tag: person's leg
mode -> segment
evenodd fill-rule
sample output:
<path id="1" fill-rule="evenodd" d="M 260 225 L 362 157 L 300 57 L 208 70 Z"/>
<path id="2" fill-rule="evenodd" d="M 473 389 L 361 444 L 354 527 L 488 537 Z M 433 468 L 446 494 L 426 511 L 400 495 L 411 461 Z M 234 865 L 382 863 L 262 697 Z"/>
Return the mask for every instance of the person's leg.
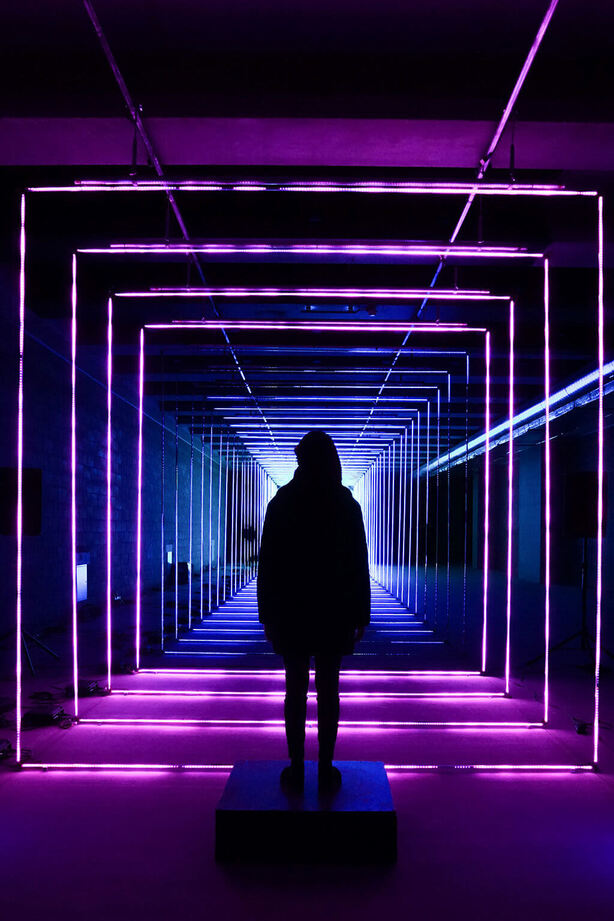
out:
<path id="1" fill-rule="evenodd" d="M 309 657 L 305 655 L 284 656 L 284 662 L 286 677 L 286 689 L 284 705 L 284 714 L 287 744 L 291 767 L 296 777 L 303 772 L 304 766 L 305 725 L 309 676 Z"/>
<path id="2" fill-rule="evenodd" d="M 334 654 L 321 654 L 315 657 L 315 678 L 317 695 L 318 717 L 319 771 L 321 780 L 332 781 L 333 785 L 340 782 L 340 774 L 332 765 L 337 734 L 340 710 L 339 693 L 339 673 L 341 662 L 341 656 Z"/>

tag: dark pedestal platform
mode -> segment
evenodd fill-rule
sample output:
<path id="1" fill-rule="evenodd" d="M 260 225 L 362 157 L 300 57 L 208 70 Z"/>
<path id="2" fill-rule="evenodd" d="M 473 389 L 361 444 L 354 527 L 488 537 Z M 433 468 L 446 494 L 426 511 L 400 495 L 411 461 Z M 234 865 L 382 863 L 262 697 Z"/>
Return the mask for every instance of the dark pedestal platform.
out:
<path id="1" fill-rule="evenodd" d="M 221 861 L 351 863 L 390 863 L 396 859 L 396 814 L 384 765 L 380 762 L 335 762 L 344 777 L 341 789 L 330 796 L 318 792 L 316 762 L 305 762 L 305 793 L 286 795 L 280 787 L 279 776 L 287 761 L 239 761 L 234 766 L 216 810 L 216 858 Z"/>

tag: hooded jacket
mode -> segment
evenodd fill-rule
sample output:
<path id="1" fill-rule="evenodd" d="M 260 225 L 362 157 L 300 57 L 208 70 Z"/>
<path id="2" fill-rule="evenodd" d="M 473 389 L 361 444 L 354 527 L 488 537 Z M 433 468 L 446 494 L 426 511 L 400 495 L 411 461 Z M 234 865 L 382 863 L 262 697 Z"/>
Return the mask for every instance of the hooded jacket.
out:
<path id="1" fill-rule="evenodd" d="M 299 465 L 291 482 L 279 490 L 268 505 L 261 540 L 257 582 L 259 615 L 276 652 L 280 654 L 330 652 L 345 654 L 353 652 L 353 635 L 356 628 L 368 625 L 370 618 L 370 585 L 367 548 L 361 508 L 341 482 L 341 466 L 332 440 L 320 432 L 308 445 L 309 450 L 300 450 L 309 438 L 309 434 L 296 449 Z"/>

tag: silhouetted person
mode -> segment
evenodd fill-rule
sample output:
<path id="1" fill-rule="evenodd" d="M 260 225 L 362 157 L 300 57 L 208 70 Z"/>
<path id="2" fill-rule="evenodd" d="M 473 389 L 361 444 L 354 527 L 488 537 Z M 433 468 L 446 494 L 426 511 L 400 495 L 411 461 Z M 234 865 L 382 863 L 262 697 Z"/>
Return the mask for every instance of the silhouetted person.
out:
<path id="1" fill-rule="evenodd" d="M 283 655 L 286 675 L 285 724 L 290 764 L 281 774 L 282 786 L 292 790 L 301 790 L 304 783 L 304 756 L 305 726 L 310 657 L 314 655 L 317 698 L 319 755 L 318 774 L 320 787 L 334 790 L 341 784 L 341 773 L 332 765 L 339 720 L 339 673 L 342 655 L 351 654 L 370 619 L 370 587 L 367 548 L 361 509 L 342 482 L 341 464 L 333 441 L 326 433 L 316 430 L 305 435 L 295 449 L 298 467 L 291 482 L 281 488 L 268 505 L 262 534 L 257 581 L 259 618 L 276 653 Z"/>

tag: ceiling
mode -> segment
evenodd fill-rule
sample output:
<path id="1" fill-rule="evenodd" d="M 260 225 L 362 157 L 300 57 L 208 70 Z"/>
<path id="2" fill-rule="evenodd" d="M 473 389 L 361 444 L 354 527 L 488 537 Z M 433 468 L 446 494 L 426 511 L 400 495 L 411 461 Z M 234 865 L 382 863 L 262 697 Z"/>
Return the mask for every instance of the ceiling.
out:
<path id="1" fill-rule="evenodd" d="M 377 323 L 420 321 L 469 324 L 492 331 L 491 419 L 505 419 L 509 404 L 508 301 L 407 300 L 380 289 L 427 288 L 440 262 L 436 253 L 394 252 L 394 247 L 446 242 L 455 226 L 467 197 L 263 192 L 242 194 L 226 190 L 175 194 L 191 242 L 228 247 L 191 256 L 175 251 L 79 254 L 79 359 L 103 373 L 108 294 L 188 286 L 280 290 L 275 296 L 116 298 L 114 322 L 115 386 L 133 393 L 138 366 L 138 334 L 144 324 L 171 320 L 330 321 L 355 325 L 355 330 L 215 332 L 148 333 L 145 391 L 150 411 L 176 415 L 195 432 L 237 433 L 243 445 L 279 476 L 292 457 L 292 444 L 310 425 L 338 425 L 347 470 L 368 466 L 384 438 L 395 445 L 420 410 L 424 437 L 428 412 L 430 450 L 460 443 L 484 428 L 484 334 L 424 334 L 424 355 L 404 332 L 384 333 Z M 472 179 L 548 5 L 529 0 L 508 4 L 438 0 L 431 2 L 220 2 L 93 0 L 106 37 L 169 175 L 219 183 L 252 179 L 281 184 L 316 176 L 326 181 Z M 3 211 L 16 217 L 20 189 L 96 178 L 149 179 L 154 175 L 135 133 L 83 3 L 65 0 L 44 4 L 26 0 L 3 11 L 0 62 L 4 89 L 0 110 Z M 614 128 L 611 105 L 613 6 L 602 2 L 560 1 L 487 177 L 492 182 L 545 182 L 609 192 L 614 162 Z M 552 389 L 595 368 L 596 200 L 477 198 L 456 242 L 520 247 L 551 260 Z M 164 194 L 160 193 L 35 195 L 28 198 L 28 306 L 32 316 L 69 334 L 71 253 L 118 243 L 180 244 L 182 235 Z M 482 289 L 516 301 L 515 407 L 522 408 L 543 399 L 543 262 L 540 256 L 492 259 L 450 254 L 437 279 L 437 289 Z M 5 240 L 14 253 L 16 220 L 8 220 Z M 296 289 L 328 289 L 328 297 L 296 293 Z M 357 332 L 356 322 L 372 323 L 373 332 Z"/>

